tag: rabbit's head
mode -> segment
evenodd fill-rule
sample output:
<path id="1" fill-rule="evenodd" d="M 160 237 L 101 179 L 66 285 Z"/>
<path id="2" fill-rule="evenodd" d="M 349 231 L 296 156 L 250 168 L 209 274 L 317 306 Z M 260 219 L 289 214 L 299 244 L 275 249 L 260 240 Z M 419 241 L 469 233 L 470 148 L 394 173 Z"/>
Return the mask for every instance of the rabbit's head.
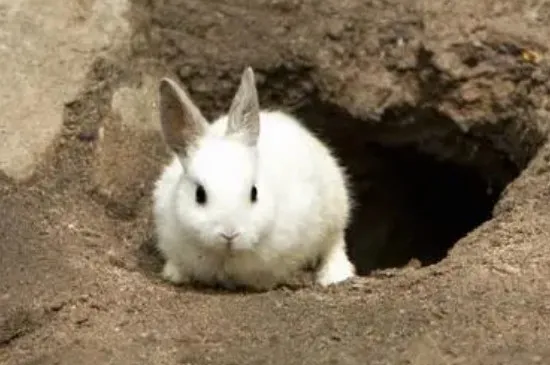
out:
<path id="1" fill-rule="evenodd" d="M 253 71 L 249 66 L 243 73 L 240 84 L 225 120 L 223 133 L 215 132 L 194 103 L 179 84 L 168 78 L 162 79 L 159 87 L 160 115 L 162 131 L 166 143 L 178 157 L 183 167 L 183 172 L 173 196 L 176 205 L 177 219 L 187 239 L 212 249 L 225 251 L 252 250 L 270 228 L 273 208 L 271 197 L 259 174 L 257 145 L 260 131 L 260 115 L 259 104 Z"/>

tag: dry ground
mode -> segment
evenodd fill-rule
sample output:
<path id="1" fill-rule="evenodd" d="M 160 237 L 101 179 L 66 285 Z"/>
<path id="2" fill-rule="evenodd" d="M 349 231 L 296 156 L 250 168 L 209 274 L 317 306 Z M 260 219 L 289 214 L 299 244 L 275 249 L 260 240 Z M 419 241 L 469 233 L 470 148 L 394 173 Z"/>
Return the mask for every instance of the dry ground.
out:
<path id="1" fill-rule="evenodd" d="M 316 1 L 174 0 L 156 1 L 134 0 L 126 16 L 133 29 L 128 42 L 99 50 L 76 97 L 64 104 L 63 126 L 29 180 L 14 179 L 6 170 L 0 182 L 0 364 L 316 364 L 550 364 L 550 146 L 546 142 L 549 123 L 547 47 L 550 36 L 550 3 L 503 1 Z M 158 279 L 161 262 L 154 252 L 150 208 L 150 187 L 167 156 L 159 135 L 154 99 L 157 76 L 169 71 L 181 79 L 210 117 L 224 111 L 245 63 L 257 69 L 262 105 L 291 108 L 334 146 L 350 170 L 359 204 L 350 234 L 350 251 L 364 276 L 328 290 L 303 284 L 263 293 L 234 293 L 202 288 L 175 288 Z M 416 257 L 423 265 L 405 263 Z M 9 125 L 25 124 L 23 118 Z"/>

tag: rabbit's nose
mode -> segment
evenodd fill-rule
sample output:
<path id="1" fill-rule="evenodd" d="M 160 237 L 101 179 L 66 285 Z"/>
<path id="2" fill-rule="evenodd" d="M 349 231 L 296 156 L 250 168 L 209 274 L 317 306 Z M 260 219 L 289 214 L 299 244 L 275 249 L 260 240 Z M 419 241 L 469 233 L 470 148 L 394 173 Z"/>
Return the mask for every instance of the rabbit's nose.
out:
<path id="1" fill-rule="evenodd" d="M 235 239 L 239 234 L 238 232 L 223 232 L 219 234 L 222 236 L 220 237 L 222 237 L 228 241 L 231 241 Z"/>

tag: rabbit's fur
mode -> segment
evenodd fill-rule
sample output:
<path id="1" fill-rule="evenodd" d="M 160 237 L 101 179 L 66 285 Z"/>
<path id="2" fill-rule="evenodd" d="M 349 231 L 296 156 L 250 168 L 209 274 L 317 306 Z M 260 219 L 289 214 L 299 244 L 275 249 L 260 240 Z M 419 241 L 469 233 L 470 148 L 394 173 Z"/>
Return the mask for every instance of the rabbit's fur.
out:
<path id="1" fill-rule="evenodd" d="M 283 282 L 303 266 L 321 260 L 316 275 L 316 281 L 323 286 L 341 282 L 355 275 L 355 268 L 347 257 L 344 233 L 350 217 L 350 199 L 346 179 L 343 171 L 327 147 L 294 118 L 279 111 L 260 111 L 253 70 L 249 66 L 242 75 L 241 81 L 228 113 L 209 124 L 180 85 L 168 78 L 162 79 L 159 86 L 160 116 L 164 139 L 174 153 L 173 159 L 156 182 L 154 193 L 154 215 L 159 248 L 166 260 L 162 275 L 168 281 L 178 284 L 193 280 L 209 285 L 220 284 L 229 288 L 239 286 L 265 290 Z"/>

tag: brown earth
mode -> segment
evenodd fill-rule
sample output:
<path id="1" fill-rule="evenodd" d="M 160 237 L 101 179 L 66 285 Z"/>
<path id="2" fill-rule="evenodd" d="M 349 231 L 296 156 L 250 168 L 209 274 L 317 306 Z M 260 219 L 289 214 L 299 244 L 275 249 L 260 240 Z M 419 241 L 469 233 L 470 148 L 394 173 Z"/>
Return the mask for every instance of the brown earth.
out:
<path id="1" fill-rule="evenodd" d="M 98 56 L 79 95 L 65 106 L 63 129 L 53 149 L 29 181 L 13 181 L 6 176 L 0 179 L 0 364 L 550 364 L 550 144 L 546 144 L 549 122 L 549 74 L 550 4 L 499 0 L 434 1 L 240 0 L 134 0 L 127 15 L 134 29 L 131 42 Z M 150 209 L 150 187 L 167 156 L 159 134 L 155 105 L 156 79 L 165 72 L 177 75 L 210 118 L 225 111 L 245 64 L 255 68 L 263 106 L 290 108 L 336 149 L 350 171 L 358 204 L 349 234 L 350 251 L 363 277 L 326 290 L 302 282 L 265 293 L 228 292 L 204 288 L 176 288 L 159 280 L 160 260 L 154 251 Z"/>

